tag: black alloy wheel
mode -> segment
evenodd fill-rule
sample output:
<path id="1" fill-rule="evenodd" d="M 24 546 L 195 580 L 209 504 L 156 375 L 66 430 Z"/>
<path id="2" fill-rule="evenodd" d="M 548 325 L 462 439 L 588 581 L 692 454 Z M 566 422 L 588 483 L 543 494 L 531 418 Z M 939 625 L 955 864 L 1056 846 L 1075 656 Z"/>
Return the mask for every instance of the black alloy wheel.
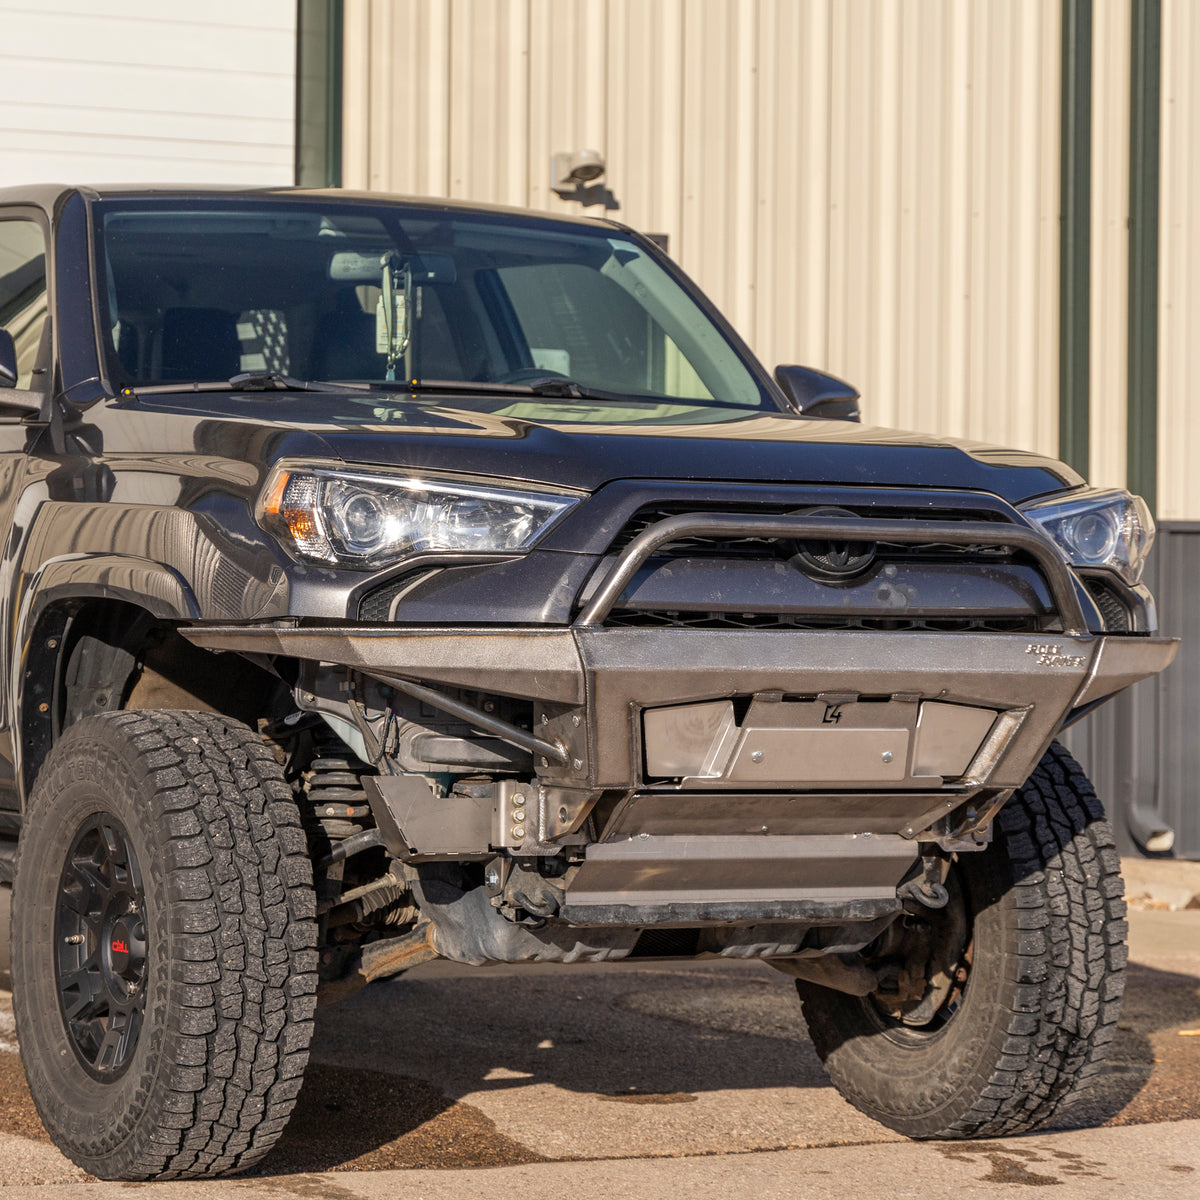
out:
<path id="1" fill-rule="evenodd" d="M 54 957 L 59 1005 L 70 1041 L 84 1068 L 99 1080 L 116 1078 L 129 1066 L 144 1020 L 146 998 L 147 928 L 141 869 L 125 826 L 111 813 L 99 813 L 86 818 L 73 839 L 60 880 L 54 935 Z"/>

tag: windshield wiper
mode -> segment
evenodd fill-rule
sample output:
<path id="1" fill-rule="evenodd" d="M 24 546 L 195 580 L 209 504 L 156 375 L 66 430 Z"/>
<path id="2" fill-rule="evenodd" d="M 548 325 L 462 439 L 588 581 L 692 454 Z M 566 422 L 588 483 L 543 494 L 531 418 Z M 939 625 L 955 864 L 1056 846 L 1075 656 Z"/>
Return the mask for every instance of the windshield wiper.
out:
<path id="1" fill-rule="evenodd" d="M 294 378 L 282 372 L 261 370 L 243 372 L 230 377 L 228 383 L 231 389 L 242 391 L 266 391 L 275 390 L 296 391 L 321 390 L 318 386 Z"/>
<path id="2" fill-rule="evenodd" d="M 386 393 L 407 392 L 416 394 L 437 393 L 518 395 L 523 396 L 538 394 L 529 383 L 510 383 L 487 381 L 431 379 L 411 379 L 391 381 L 373 381 L 369 386 L 371 390 Z M 555 379 L 556 383 L 567 382 Z"/>
<path id="3" fill-rule="evenodd" d="M 303 381 L 280 372 L 253 371 L 240 373 L 225 380 L 199 380 L 169 383 L 148 382 L 121 389 L 121 396 L 136 397 L 140 394 L 196 393 L 222 391 L 257 392 L 287 392 L 306 391 L 331 393 L 358 392 L 369 390 L 367 385 L 318 381 Z"/>
<path id="4" fill-rule="evenodd" d="M 406 391 L 413 393 L 503 394 L 565 400 L 597 400 L 615 404 L 638 403 L 654 405 L 668 404 L 685 407 L 707 407 L 740 410 L 748 413 L 770 411 L 757 406 L 713 399 L 676 397 L 623 392 L 592 387 L 567 378 L 554 375 L 513 383 L 460 380 L 420 379 L 371 384 L 371 389 L 388 392 Z"/>

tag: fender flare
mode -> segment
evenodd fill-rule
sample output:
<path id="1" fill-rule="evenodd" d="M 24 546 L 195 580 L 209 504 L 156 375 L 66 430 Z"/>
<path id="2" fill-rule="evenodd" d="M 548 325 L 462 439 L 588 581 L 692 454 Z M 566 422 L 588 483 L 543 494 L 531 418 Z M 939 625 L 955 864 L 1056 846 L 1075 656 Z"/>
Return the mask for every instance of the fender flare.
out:
<path id="1" fill-rule="evenodd" d="M 200 608 L 188 583 L 175 570 L 151 560 L 113 554 L 70 554 L 47 560 L 28 579 L 18 600 L 8 681 L 8 699 L 13 771 L 22 809 L 31 783 L 25 768 L 26 750 L 47 749 L 51 737 L 50 710 L 31 714 L 30 705 L 41 700 L 41 693 L 53 694 L 59 671 L 59 651 L 65 619 L 56 622 L 54 629 L 46 630 L 46 644 L 33 643 L 48 609 L 63 601 L 102 599 L 125 601 L 159 619 L 188 621 L 199 618 Z M 27 718 L 38 717 L 46 724 L 41 730 L 31 726 Z"/>

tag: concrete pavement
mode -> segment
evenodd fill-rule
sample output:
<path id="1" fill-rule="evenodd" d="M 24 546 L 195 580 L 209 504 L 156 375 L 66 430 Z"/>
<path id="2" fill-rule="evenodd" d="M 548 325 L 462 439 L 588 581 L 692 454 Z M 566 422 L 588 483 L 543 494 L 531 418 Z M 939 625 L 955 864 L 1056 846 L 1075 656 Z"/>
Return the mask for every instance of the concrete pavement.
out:
<path id="1" fill-rule="evenodd" d="M 1058 1186 L 1054 1200 L 1184 1200 L 1200 1193 L 1200 1120 L 1165 1126 L 1139 1126 L 982 1143 L 908 1143 L 765 1152 L 743 1155 L 540 1164 L 479 1170 L 408 1170 L 329 1175 L 304 1174 L 211 1182 L 151 1185 L 155 1200 L 315 1200 L 472 1200 L 476 1197 L 519 1197 L 523 1200 L 560 1200 L 565 1196 L 603 1200 L 694 1200 L 698 1197 L 719 1197 L 723 1200 L 836 1200 L 972 1198 L 1010 1196 L 1023 1187 Z M 7 1185 L 4 1200 L 110 1200 L 133 1185 L 78 1183 L 67 1185 Z M 0 1136 L 0 1160 L 8 1157 L 7 1139 Z"/>

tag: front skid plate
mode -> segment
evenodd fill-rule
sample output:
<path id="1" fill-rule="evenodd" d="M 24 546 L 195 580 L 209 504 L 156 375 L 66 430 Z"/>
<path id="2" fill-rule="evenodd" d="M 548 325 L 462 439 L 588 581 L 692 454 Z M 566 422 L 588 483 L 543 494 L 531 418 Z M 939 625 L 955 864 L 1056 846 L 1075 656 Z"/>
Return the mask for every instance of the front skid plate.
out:
<path id="1" fill-rule="evenodd" d="M 847 919 L 868 919 L 897 910 L 896 887 L 917 859 L 917 845 L 899 836 L 855 835 L 791 837 L 787 836 L 645 836 L 588 846 L 585 861 L 569 886 L 562 917 L 575 924 L 637 923 L 633 913 L 660 924 L 679 920 L 704 921 L 752 918 L 757 921 L 816 919 L 835 911 Z"/>

